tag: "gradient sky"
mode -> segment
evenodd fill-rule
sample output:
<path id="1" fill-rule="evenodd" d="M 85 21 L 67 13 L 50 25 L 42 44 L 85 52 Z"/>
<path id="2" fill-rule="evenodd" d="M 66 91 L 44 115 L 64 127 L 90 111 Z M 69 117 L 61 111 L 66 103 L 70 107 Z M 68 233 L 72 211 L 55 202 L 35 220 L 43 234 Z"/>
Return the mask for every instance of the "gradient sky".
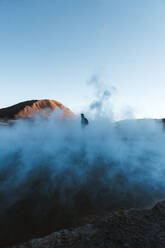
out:
<path id="1" fill-rule="evenodd" d="M 69 107 L 75 112 L 79 112 L 89 104 L 93 97 L 93 90 L 85 83 L 96 73 L 108 88 L 114 86 L 116 90 L 111 100 L 118 119 L 128 110 L 132 110 L 137 117 L 165 117 L 165 0 L 0 0 L 0 107 L 4 107 L 24 100 L 48 98 L 57 100 Z"/>

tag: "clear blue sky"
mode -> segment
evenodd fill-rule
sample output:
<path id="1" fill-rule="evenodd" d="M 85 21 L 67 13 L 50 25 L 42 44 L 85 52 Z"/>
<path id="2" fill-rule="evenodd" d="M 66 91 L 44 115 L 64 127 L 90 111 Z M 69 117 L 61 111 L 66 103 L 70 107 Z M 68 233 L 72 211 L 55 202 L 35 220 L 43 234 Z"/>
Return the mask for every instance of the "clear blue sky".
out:
<path id="1" fill-rule="evenodd" d="M 117 89 L 113 101 L 114 108 L 119 112 L 130 106 L 135 112 L 137 117 L 165 117 L 165 0 L 0 0 L 0 107 L 4 107 L 25 100 L 46 98 L 58 100 L 76 112 L 81 111 L 91 100 L 93 92 L 86 84 L 86 83 L 93 74 L 98 74 L 108 87 L 113 86 Z"/>

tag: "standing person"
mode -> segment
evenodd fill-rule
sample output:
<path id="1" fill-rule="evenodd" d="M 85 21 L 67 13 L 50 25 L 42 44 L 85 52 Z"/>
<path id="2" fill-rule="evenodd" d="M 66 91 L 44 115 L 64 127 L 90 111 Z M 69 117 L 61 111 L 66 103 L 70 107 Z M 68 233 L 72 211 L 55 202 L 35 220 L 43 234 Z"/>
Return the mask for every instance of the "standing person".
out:
<path id="1" fill-rule="evenodd" d="M 88 120 L 84 115 L 82 112 L 81 117 L 81 124 L 82 128 L 83 128 L 89 124 Z"/>

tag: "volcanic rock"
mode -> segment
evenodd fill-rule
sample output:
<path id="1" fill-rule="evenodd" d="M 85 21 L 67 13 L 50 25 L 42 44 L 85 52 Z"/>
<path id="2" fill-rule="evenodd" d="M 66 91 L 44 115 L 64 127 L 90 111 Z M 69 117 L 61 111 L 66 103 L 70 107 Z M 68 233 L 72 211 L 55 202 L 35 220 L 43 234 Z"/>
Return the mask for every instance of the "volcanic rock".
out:
<path id="1" fill-rule="evenodd" d="M 63 248 L 65 247 L 70 248 L 74 248 L 72 247 L 81 248 L 85 247 L 92 248 L 104 248 L 106 247 L 113 248 L 165 248 L 165 201 L 164 201 L 157 204 L 151 209 L 136 210 L 134 209 L 117 211 L 108 213 L 103 216 L 89 218 L 86 224 L 76 228 L 70 229 L 64 229 L 53 233 L 43 238 L 33 239 L 28 242 L 18 246 L 12 246 L 12 248 L 29 248 L 27 247 L 36 248 L 52 248 L 50 247 Z"/>

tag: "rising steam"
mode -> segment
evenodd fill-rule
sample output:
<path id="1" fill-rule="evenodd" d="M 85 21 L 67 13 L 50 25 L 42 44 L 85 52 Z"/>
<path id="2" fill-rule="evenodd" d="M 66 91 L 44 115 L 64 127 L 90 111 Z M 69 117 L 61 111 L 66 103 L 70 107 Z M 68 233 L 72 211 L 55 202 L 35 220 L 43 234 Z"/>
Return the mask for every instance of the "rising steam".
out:
<path id="1" fill-rule="evenodd" d="M 109 99 L 110 93 L 103 89 L 96 98 L 97 104 L 91 105 L 92 114 L 88 113 L 89 125 L 82 129 L 80 123 L 80 118 L 66 119 L 61 118 L 60 113 L 56 110 L 53 114 L 46 118 L 41 115 L 30 120 L 18 120 L 10 126 L 0 126 L 0 246 L 7 245 L 26 240 L 30 238 L 50 233 L 61 228 L 73 227 L 78 220 L 90 214 L 97 214 L 123 207 L 127 208 L 134 207 L 147 207 L 159 200 L 165 198 L 165 182 L 164 178 L 165 168 L 165 132 L 162 120 L 128 120 L 117 122 L 106 116 L 104 110 Z"/>
<path id="2" fill-rule="evenodd" d="M 159 121 L 149 120 L 141 120 L 123 121 L 115 123 L 105 117 L 93 119 L 85 129 L 81 129 L 79 118 L 71 120 L 59 120 L 58 116 L 56 112 L 48 119 L 44 119 L 39 117 L 31 121 L 17 121 L 13 126 L 9 127 L 4 126 L 0 127 L 0 169 L 1 173 L 0 182 L 1 211 L 5 210 L 17 202 L 31 195 L 36 196 L 41 195 L 52 198 L 57 192 L 60 201 L 68 206 L 72 205 L 73 207 L 77 198 L 80 193 L 86 195 L 90 200 L 92 205 L 96 204 L 99 199 L 99 204 L 106 207 L 135 206 L 141 206 L 149 204 L 165 196 L 165 183 L 164 179 L 165 163 L 165 133 L 162 125 Z"/>

